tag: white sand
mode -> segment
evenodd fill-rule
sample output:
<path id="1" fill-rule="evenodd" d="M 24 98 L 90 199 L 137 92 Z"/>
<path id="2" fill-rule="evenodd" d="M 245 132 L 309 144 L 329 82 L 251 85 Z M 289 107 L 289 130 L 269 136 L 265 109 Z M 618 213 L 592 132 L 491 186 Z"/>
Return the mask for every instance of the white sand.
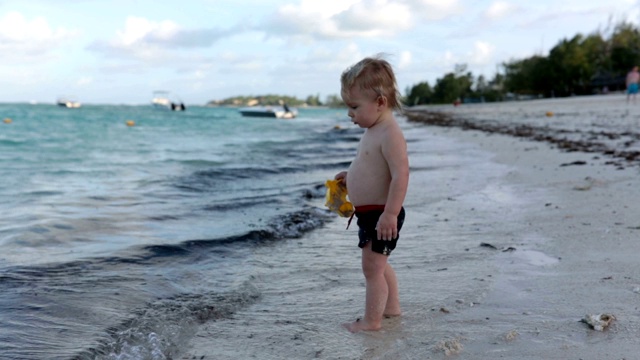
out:
<path id="1" fill-rule="evenodd" d="M 640 187 L 639 166 L 617 167 L 605 164 L 606 155 L 562 152 L 545 143 L 471 131 L 406 124 L 412 170 L 409 194 L 406 202 L 407 218 L 398 247 L 390 259 L 399 277 L 404 316 L 386 321 L 381 332 L 350 334 L 339 325 L 362 315 L 364 291 L 355 226 L 345 232 L 343 218 L 301 239 L 278 243 L 259 250 L 246 265 L 263 297 L 230 319 L 203 324 L 182 359 L 624 359 L 640 358 Z M 621 106 L 627 117 L 637 122 L 640 108 L 626 107 L 621 96 L 611 96 L 599 102 L 581 99 L 542 101 L 495 106 L 493 111 L 526 115 L 539 118 L 541 110 L 570 114 L 582 120 L 585 115 L 600 118 L 602 108 L 616 109 Z M 612 313 L 617 320 L 603 332 L 595 331 L 579 320 L 587 314 Z M 470 115 L 491 116 L 491 105 L 459 109 Z M 559 166 L 579 160 L 588 162 L 582 166 Z M 480 246 L 482 242 L 493 244 L 498 250 Z"/>

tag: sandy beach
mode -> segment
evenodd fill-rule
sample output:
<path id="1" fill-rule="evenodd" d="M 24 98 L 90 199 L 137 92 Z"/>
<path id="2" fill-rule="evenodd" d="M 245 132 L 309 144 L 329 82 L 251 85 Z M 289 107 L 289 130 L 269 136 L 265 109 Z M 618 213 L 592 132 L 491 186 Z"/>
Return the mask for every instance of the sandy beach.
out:
<path id="1" fill-rule="evenodd" d="M 389 259 L 398 274 L 403 317 L 386 320 L 382 332 L 350 334 L 340 325 L 363 314 L 364 287 L 355 227 L 345 230 L 346 219 L 338 218 L 323 228 L 297 239 L 281 242 L 252 255 L 246 266 L 260 299 L 229 318 L 201 324 L 181 359 L 590 359 L 640 359 L 640 241 L 640 168 L 634 155 L 640 148 L 640 104 L 626 104 L 622 94 L 597 97 L 543 100 L 525 102 L 413 108 L 401 125 L 412 129 L 408 142 L 411 170 L 406 223 L 396 250 Z M 611 314 L 615 319 L 600 332 L 580 320 L 587 315 Z"/>

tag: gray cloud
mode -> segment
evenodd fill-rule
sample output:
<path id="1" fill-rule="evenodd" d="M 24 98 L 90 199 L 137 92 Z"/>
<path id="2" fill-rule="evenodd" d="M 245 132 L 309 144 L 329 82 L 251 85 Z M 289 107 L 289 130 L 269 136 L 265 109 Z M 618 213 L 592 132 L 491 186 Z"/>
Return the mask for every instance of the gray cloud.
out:
<path id="1" fill-rule="evenodd" d="M 329 5 L 323 9 L 309 8 L 303 3 L 299 5 L 287 5 L 282 7 L 268 17 L 259 27 L 269 36 L 293 39 L 326 40 L 351 38 L 358 37 L 365 38 L 391 36 L 403 31 L 407 31 L 420 22 L 429 21 L 439 21 L 460 13 L 462 9 L 458 0 L 421 0 L 385 1 L 365 0 L 339 6 L 335 5 L 333 12 Z"/>
<path id="2" fill-rule="evenodd" d="M 49 61 L 57 56 L 53 53 L 60 47 L 67 44 L 71 44 L 73 39 L 78 37 L 79 33 L 76 29 L 56 28 L 52 28 L 44 17 L 39 16 L 31 19 L 26 18 L 20 12 L 12 11 L 0 18 L 0 63 L 9 64 L 42 63 Z"/>
<path id="3" fill-rule="evenodd" d="M 136 59 L 148 61 L 151 65 L 168 61 L 177 56 L 172 54 L 178 51 L 210 47 L 221 40 L 241 34 L 249 30 L 244 24 L 227 29 L 215 28 L 185 29 L 170 21 L 155 22 L 144 18 L 129 17 L 126 22 L 125 27 L 122 31 L 118 31 L 111 40 L 96 40 L 87 46 L 87 50 L 99 53 L 109 57 Z"/>
<path id="4" fill-rule="evenodd" d="M 156 33 L 151 33 L 142 39 L 140 43 L 145 43 L 159 46 L 167 48 L 188 48 L 209 47 L 218 41 L 222 39 L 234 36 L 243 32 L 244 30 L 240 28 L 236 28 L 232 29 L 196 29 L 180 30 L 171 36 L 160 36 Z"/>

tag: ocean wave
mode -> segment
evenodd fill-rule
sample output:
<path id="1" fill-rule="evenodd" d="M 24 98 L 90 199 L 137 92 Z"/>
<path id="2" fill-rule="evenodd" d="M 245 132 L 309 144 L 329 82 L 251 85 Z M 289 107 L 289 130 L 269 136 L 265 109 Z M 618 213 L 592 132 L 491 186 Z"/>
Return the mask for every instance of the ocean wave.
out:
<path id="1" fill-rule="evenodd" d="M 226 238 L 207 239 L 189 240 L 179 244 L 173 245 L 154 245 L 146 246 L 144 249 L 150 253 L 152 257 L 164 256 L 173 253 L 189 252 L 193 249 L 201 250 L 204 248 L 215 247 L 230 244 L 244 243 L 249 242 L 254 244 L 258 244 L 275 240 L 299 238 L 305 233 L 320 227 L 332 218 L 328 210 L 313 208 L 311 207 L 300 211 L 279 216 L 271 221 L 265 228 L 250 231 L 240 235 L 225 237 Z"/>
<path id="2" fill-rule="evenodd" d="M 0 146 L 6 146 L 10 147 L 19 146 L 25 146 L 31 144 L 35 143 L 34 142 L 30 140 L 26 140 L 6 139 L 0 139 Z"/>
<path id="3" fill-rule="evenodd" d="M 171 298 L 154 301 L 134 311 L 130 318 L 106 330 L 107 336 L 100 340 L 97 345 L 82 351 L 72 357 L 77 360 L 92 359 L 116 360 L 125 359 L 169 359 L 176 358 L 189 340 L 195 333 L 198 324 L 230 317 L 239 310 L 257 301 L 260 297 L 259 290 L 248 281 L 239 289 L 229 293 L 182 294 Z"/>
<path id="4" fill-rule="evenodd" d="M 194 271 L 224 277 L 231 270 L 231 284 L 241 279 L 236 271 L 242 271 L 242 258 L 251 253 L 253 248 L 268 245 L 280 240 L 298 238 L 322 225 L 332 217 L 327 210 L 310 207 L 298 211 L 274 217 L 266 226 L 242 234 L 220 238 L 187 240 L 177 244 L 161 244 L 133 247 L 121 256 L 110 256 L 48 265 L 5 268 L 0 275 L 0 292 L 7 294 L 0 302 L 0 316 L 14 323 L 11 335 L 0 339 L 0 348 L 6 345 L 7 353 L 17 358 L 39 358 L 33 354 L 43 355 L 47 358 L 64 358 L 85 359 L 172 358 L 193 333 L 196 324 L 228 317 L 240 308 L 257 300 L 260 294 L 248 286 L 238 289 L 222 286 L 220 291 L 200 293 L 191 289 L 182 293 L 184 285 L 180 280 Z M 12 337 L 29 332 L 29 338 L 20 340 L 21 347 L 11 347 Z M 61 336 L 75 337 L 75 344 L 58 341 Z M 52 336 L 58 338 L 56 348 L 50 348 Z M 203 283 L 189 283 L 187 287 L 202 287 Z M 154 294 L 155 300 L 139 302 Z M 180 293 L 169 296 L 163 296 L 167 291 Z M 56 324 L 56 331 L 52 331 L 47 324 Z M 215 288 L 214 282 L 203 287 Z M 82 330 L 83 336 L 73 335 Z M 154 278 L 149 274 L 163 274 Z"/>

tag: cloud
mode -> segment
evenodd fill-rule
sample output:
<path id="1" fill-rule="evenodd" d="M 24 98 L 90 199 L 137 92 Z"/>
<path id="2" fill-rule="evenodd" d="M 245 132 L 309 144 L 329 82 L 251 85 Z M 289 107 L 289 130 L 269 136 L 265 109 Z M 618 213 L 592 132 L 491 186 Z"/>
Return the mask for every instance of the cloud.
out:
<path id="1" fill-rule="evenodd" d="M 464 9 L 459 0 L 405 0 L 404 2 L 410 9 L 413 15 L 418 18 L 430 20 L 444 20 L 452 16 L 460 14 Z"/>
<path id="2" fill-rule="evenodd" d="M 466 58 L 470 59 L 469 63 L 475 65 L 486 65 L 492 62 L 493 55 L 496 48 L 490 44 L 486 42 L 481 41 L 477 41 L 474 45 L 474 49 L 472 53 L 467 56 Z"/>
<path id="3" fill-rule="evenodd" d="M 481 41 L 476 41 L 473 45 L 473 49 L 466 53 L 454 53 L 453 51 L 449 50 L 444 51 L 442 55 L 435 58 L 432 62 L 432 66 L 440 72 L 451 72 L 456 64 L 464 64 L 468 65 L 470 70 L 480 67 L 481 68 L 493 64 L 495 55 L 495 46 L 487 42 Z"/>
<path id="4" fill-rule="evenodd" d="M 299 38 L 300 39 L 307 37 L 312 38 L 329 38 L 340 37 L 338 26 L 333 19 L 333 17 L 349 9 L 352 5 L 357 3 L 357 1 L 351 0 L 338 1 L 334 0 L 320 2 L 311 0 L 304 0 L 297 4 L 287 4 L 281 7 L 267 18 L 265 22 L 257 28 L 260 29 L 270 36 Z"/>
<path id="5" fill-rule="evenodd" d="M 420 22 L 424 20 L 442 20 L 460 12 L 461 8 L 458 0 L 404 0 L 400 1 L 382 0 L 371 0 L 357 1 L 351 0 L 322 2 L 305 0 L 297 4 L 288 4 L 283 6 L 270 16 L 261 27 L 264 32 L 270 36 L 282 37 L 295 41 L 308 42 L 314 40 L 327 40 L 382 37 L 391 37 L 399 33 L 411 30 Z"/>
<path id="6" fill-rule="evenodd" d="M 319 2 L 303 1 L 297 5 L 288 4 L 280 8 L 266 20 L 262 28 L 268 35 L 289 38 L 299 41 L 307 39 L 323 40 L 362 37 L 389 36 L 406 29 L 411 20 L 409 10 L 404 4 L 389 2 L 382 0 L 367 0 L 365 1 L 335 1 L 327 3 L 326 6 L 318 6 Z"/>
<path id="7" fill-rule="evenodd" d="M 484 13 L 484 17 L 489 20 L 495 21 L 505 17 L 511 14 L 516 11 L 517 7 L 505 1 L 494 1 Z"/>
<path id="8" fill-rule="evenodd" d="M 264 34 L 265 38 L 282 39 L 290 43 L 309 44 L 316 41 L 391 38 L 401 33 L 409 31 L 426 19 L 443 19 L 460 11 L 459 0 L 328 0 L 321 2 L 314 0 L 303 0 L 298 2 L 283 5 L 257 25 L 251 25 L 244 22 L 228 29 L 212 28 L 188 29 L 171 20 L 156 21 L 143 17 L 129 16 L 122 27 L 109 39 L 95 41 L 86 48 L 109 57 L 143 62 L 150 66 L 162 66 L 174 64 L 186 57 L 185 52 L 190 50 L 211 47 L 221 40 L 245 33 Z"/>
<path id="9" fill-rule="evenodd" d="M 135 58 L 156 63 L 169 58 L 176 57 L 170 53 L 175 50 L 209 47 L 221 39 L 233 36 L 245 31 L 241 26 L 229 30 L 212 28 L 202 29 L 184 29 L 172 20 L 154 21 L 141 17 L 129 16 L 125 22 L 124 29 L 117 31 L 113 39 L 106 41 L 96 41 L 87 47 L 91 50 L 103 53 L 110 56 Z"/>
<path id="10" fill-rule="evenodd" d="M 76 83 L 77 86 L 85 86 L 89 85 L 93 83 L 93 78 L 91 77 L 83 77 L 79 79 L 78 79 Z"/>
<path id="11" fill-rule="evenodd" d="M 403 69 L 411 65 L 412 61 L 412 55 L 410 51 L 402 51 L 400 55 L 400 60 L 397 66 L 399 70 L 400 69 Z"/>
<path id="12" fill-rule="evenodd" d="M 286 59 L 272 70 L 270 76 L 274 85 L 279 82 L 288 84 L 287 91 L 309 95 L 322 94 L 323 97 L 329 95 L 338 95 L 340 91 L 340 77 L 342 72 L 368 55 L 373 55 L 363 51 L 356 42 L 349 42 L 337 48 L 324 44 L 315 47 L 308 52 L 290 59 Z"/>
<path id="13" fill-rule="evenodd" d="M 12 11 L 8 13 L 0 19 L 0 62 L 6 63 L 43 62 L 48 60 L 53 56 L 52 52 L 78 35 L 78 31 L 61 28 L 52 29 L 47 20 L 43 17 L 36 17 L 31 20 L 27 19 L 19 12 Z"/>
<path id="14" fill-rule="evenodd" d="M 409 7 L 401 3 L 396 3 L 378 0 L 360 2 L 355 4 L 346 11 L 340 13 L 332 18 L 343 37 L 359 36 L 362 37 L 370 37 L 389 36 L 394 35 L 398 32 L 409 29 L 413 21 Z"/>
<path id="15" fill-rule="evenodd" d="M 571 6 L 559 2 L 557 6 L 539 11 L 531 11 L 532 16 L 526 17 L 517 25 L 522 29 L 528 30 L 533 29 L 540 29 L 544 30 L 550 27 L 556 27 L 569 24 L 574 25 L 581 25 L 588 24 L 589 30 L 595 30 L 598 25 L 605 25 L 594 23 L 594 20 L 601 19 L 605 16 L 609 16 L 620 15 L 613 12 L 613 7 L 602 4 L 593 5 L 592 3 L 586 3 L 579 6 L 575 5 Z M 580 31 L 574 31 L 573 34 L 567 32 L 566 36 L 570 36 Z"/>

